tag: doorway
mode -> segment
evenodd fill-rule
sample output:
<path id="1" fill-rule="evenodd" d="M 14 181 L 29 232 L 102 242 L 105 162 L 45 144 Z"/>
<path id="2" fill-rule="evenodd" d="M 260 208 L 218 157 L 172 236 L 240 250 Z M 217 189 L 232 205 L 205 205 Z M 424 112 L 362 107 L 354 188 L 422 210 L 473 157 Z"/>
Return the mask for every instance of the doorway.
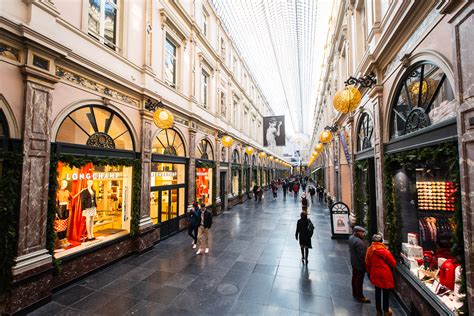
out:
<path id="1" fill-rule="evenodd" d="M 224 171 L 223 173 L 221 170 L 220 175 L 220 190 L 221 208 L 221 212 L 224 212 L 226 208 L 227 202 L 227 197 L 226 186 L 227 188 L 226 182 L 227 176 L 227 172 Z"/>
<path id="2" fill-rule="evenodd" d="M 167 186 L 165 187 L 159 187 L 156 189 L 158 197 L 158 218 L 160 226 L 160 238 L 162 239 L 175 234 L 179 232 L 179 214 L 185 210 L 181 210 L 182 206 L 180 202 L 184 197 L 184 188 L 178 188 L 180 187 L 173 188 L 173 186 Z"/>

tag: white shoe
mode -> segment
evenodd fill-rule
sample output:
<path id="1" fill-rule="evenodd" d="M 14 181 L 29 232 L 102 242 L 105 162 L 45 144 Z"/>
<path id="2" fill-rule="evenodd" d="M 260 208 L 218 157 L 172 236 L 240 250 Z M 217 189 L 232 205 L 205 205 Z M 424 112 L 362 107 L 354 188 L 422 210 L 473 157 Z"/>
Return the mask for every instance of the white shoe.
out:
<path id="1" fill-rule="evenodd" d="M 205 248 L 205 253 L 207 254 L 209 252 L 209 248 Z"/>
<path id="2" fill-rule="evenodd" d="M 202 251 L 201 247 L 196 253 L 196 255 L 199 255 Z"/>
<path id="3" fill-rule="evenodd" d="M 198 246 L 196 244 L 193 244 L 193 249 L 194 249 Z"/>

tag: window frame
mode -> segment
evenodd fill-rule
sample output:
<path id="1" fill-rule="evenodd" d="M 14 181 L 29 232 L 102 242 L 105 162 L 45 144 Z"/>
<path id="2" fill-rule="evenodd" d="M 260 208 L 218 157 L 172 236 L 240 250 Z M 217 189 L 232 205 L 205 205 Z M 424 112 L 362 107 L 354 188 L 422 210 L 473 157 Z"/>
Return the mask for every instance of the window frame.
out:
<path id="1" fill-rule="evenodd" d="M 86 0 L 88 1 L 84 1 L 86 22 L 84 31 L 91 37 L 95 39 L 104 45 L 115 51 L 120 51 L 119 43 L 120 33 L 121 7 L 121 0 L 97 0 L 100 2 L 99 21 L 99 34 L 95 33 L 89 26 L 90 16 L 90 0 Z M 115 18 L 114 22 L 115 26 L 114 31 L 114 36 L 115 42 L 109 41 L 105 36 L 105 3 L 110 3 L 115 9 Z"/>
<path id="2" fill-rule="evenodd" d="M 163 57 L 164 55 L 163 64 L 163 79 L 166 84 L 171 87 L 175 89 L 178 89 L 178 82 L 179 76 L 178 77 L 179 70 L 178 72 L 179 54 L 179 50 L 180 46 L 175 39 L 171 36 L 170 37 L 170 33 L 166 32 L 165 37 L 165 39 L 163 47 Z M 168 54 L 167 45 L 167 43 L 170 43 L 175 49 L 175 56 L 173 56 L 174 62 L 174 72 L 173 81 L 175 82 L 170 82 L 166 77 L 166 62 Z"/>
<path id="3" fill-rule="evenodd" d="M 200 93 L 200 102 L 202 107 L 206 109 L 209 109 L 209 97 L 210 79 L 210 75 L 205 68 L 201 68 L 201 78 L 200 82 L 201 86 Z"/>

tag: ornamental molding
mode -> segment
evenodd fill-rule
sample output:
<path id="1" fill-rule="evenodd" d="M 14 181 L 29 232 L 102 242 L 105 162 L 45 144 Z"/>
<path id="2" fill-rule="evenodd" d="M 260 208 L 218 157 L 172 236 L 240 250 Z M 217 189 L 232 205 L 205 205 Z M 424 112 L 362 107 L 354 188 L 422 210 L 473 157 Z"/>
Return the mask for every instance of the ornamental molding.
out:
<path id="1" fill-rule="evenodd" d="M 18 48 L 2 40 L 1 42 L 0 40 L 0 56 L 3 60 L 3 58 L 19 63 L 21 63 L 21 49 Z"/>
<path id="2" fill-rule="evenodd" d="M 214 134 L 213 130 L 210 129 L 199 124 L 197 124 L 197 130 L 202 132 L 206 134 L 206 135 L 213 136 Z"/>
<path id="3" fill-rule="evenodd" d="M 79 75 L 80 74 L 75 73 L 60 66 L 56 66 L 56 75 L 61 78 L 74 84 L 101 94 L 114 99 L 134 106 L 139 109 L 140 105 L 140 101 L 125 94 L 117 90 L 108 87 L 104 85 Z"/>
<path id="4" fill-rule="evenodd" d="M 177 123 L 179 123 L 183 125 L 188 126 L 189 124 L 189 120 L 185 119 L 185 118 L 174 113 L 173 112 L 174 116 L 174 121 Z"/>

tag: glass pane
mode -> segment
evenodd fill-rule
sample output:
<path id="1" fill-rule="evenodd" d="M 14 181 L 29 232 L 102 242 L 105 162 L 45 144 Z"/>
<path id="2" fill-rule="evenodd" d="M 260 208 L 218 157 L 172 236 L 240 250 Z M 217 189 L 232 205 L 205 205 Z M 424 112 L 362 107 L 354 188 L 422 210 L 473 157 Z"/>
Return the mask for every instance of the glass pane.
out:
<path id="1" fill-rule="evenodd" d="M 208 168 L 196 168 L 196 200 L 200 203 L 204 203 L 209 206 L 212 202 L 212 169 Z"/>
<path id="2" fill-rule="evenodd" d="M 100 0 L 89 0 L 89 12 L 88 27 L 89 33 L 90 33 L 97 36 L 100 34 Z"/>
<path id="3" fill-rule="evenodd" d="M 169 218 L 169 211 L 170 203 L 169 205 L 170 191 L 168 190 L 164 190 L 166 191 L 161 191 L 161 222 L 164 222 L 168 220 Z"/>
<path id="4" fill-rule="evenodd" d="M 58 142 L 71 143 L 85 145 L 89 137 L 85 132 L 81 129 L 68 117 L 63 122 L 60 127 L 56 140 Z"/>
<path id="5" fill-rule="evenodd" d="M 179 191 L 179 216 L 181 216 L 185 214 L 185 188 L 180 188 Z"/>
<path id="6" fill-rule="evenodd" d="M 116 44 L 116 28 L 117 8 L 115 2 L 115 1 L 110 0 L 106 0 L 105 3 L 105 9 L 104 32 L 104 37 L 106 41 L 106 44 Z M 109 45 L 113 48 L 115 48 L 115 45 Z"/>
<path id="7" fill-rule="evenodd" d="M 170 82 L 168 83 L 176 84 L 176 47 L 172 42 L 167 39 L 165 42 L 165 81 Z"/>
<path id="8" fill-rule="evenodd" d="M 150 216 L 153 223 L 154 224 L 158 224 L 158 195 L 159 195 L 157 191 L 153 192 L 151 192 L 150 197 Z"/>
<path id="9" fill-rule="evenodd" d="M 152 163 L 151 178 L 151 186 L 160 186 L 178 184 L 185 184 L 185 164 L 160 163 Z"/>
<path id="10" fill-rule="evenodd" d="M 179 202 L 178 197 L 178 189 L 172 189 L 174 190 L 170 190 L 171 197 L 170 210 L 170 219 L 176 218 L 178 215 Z"/>

